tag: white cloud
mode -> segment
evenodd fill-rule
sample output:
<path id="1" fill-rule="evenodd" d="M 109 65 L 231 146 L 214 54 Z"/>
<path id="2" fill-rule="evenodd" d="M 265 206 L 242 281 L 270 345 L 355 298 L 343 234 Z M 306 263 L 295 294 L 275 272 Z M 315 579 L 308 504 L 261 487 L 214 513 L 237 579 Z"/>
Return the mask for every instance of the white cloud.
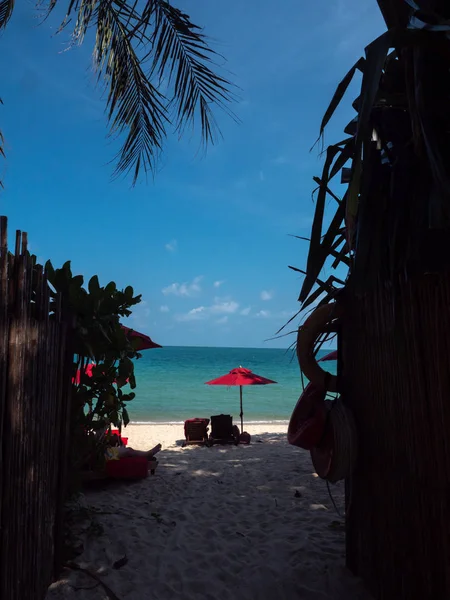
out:
<path id="1" fill-rule="evenodd" d="M 166 244 L 165 245 L 166 250 L 173 253 L 177 251 L 178 245 L 177 240 L 173 239 L 175 240 L 172 240 Z"/>
<path id="2" fill-rule="evenodd" d="M 207 308 L 204 306 L 200 306 L 193 309 L 186 313 L 174 316 L 177 321 L 184 322 L 200 320 L 208 318 Z"/>
<path id="3" fill-rule="evenodd" d="M 232 300 L 223 300 L 219 298 L 215 298 L 214 303 L 209 309 L 211 313 L 216 314 L 224 314 L 222 313 L 232 314 L 236 313 L 239 307 L 238 303 Z"/>
<path id="4" fill-rule="evenodd" d="M 250 314 L 251 308 L 252 307 L 248 306 L 240 311 L 240 314 L 243 316 L 248 316 Z"/>
<path id="5" fill-rule="evenodd" d="M 274 294 L 273 293 L 272 291 L 264 290 L 263 290 L 260 295 L 262 301 L 268 301 L 272 299 Z"/>
<path id="6" fill-rule="evenodd" d="M 276 165 L 283 165 L 288 163 L 289 161 L 286 156 L 281 155 L 279 156 L 278 156 L 274 159 L 271 162 Z"/>
<path id="7" fill-rule="evenodd" d="M 192 282 L 179 283 L 175 282 L 166 287 L 161 290 L 164 295 L 173 295 L 185 297 L 192 297 L 198 295 L 201 291 L 200 283 L 203 277 L 199 276 L 194 278 Z"/>
<path id="8" fill-rule="evenodd" d="M 218 288 L 224 284 L 226 282 L 223 280 L 218 280 L 214 282 L 213 286 L 216 288 Z"/>
<path id="9" fill-rule="evenodd" d="M 253 316 L 257 318 L 272 319 L 288 319 L 297 313 L 296 311 L 290 310 L 285 310 L 274 312 L 267 310 L 261 310 Z"/>
<path id="10" fill-rule="evenodd" d="M 235 314 L 239 308 L 239 304 L 233 300 L 216 298 L 211 306 L 204 306 L 202 305 L 192 309 L 186 313 L 175 315 L 175 320 L 182 322 L 201 320 L 207 320 L 213 315 L 221 315 L 226 316 L 228 321 L 228 315 Z M 219 319 L 223 324 L 227 321 Z"/>
<path id="11" fill-rule="evenodd" d="M 160 308 L 160 312 L 164 313 L 168 313 L 170 310 L 168 306 L 166 305 L 162 305 Z"/>
<path id="12" fill-rule="evenodd" d="M 226 324 L 228 321 L 228 316 L 226 315 L 220 318 L 215 322 L 218 324 Z"/>
<path id="13" fill-rule="evenodd" d="M 205 312 L 206 308 L 207 307 L 201 306 L 198 307 L 193 309 L 187 313 L 193 315 L 197 314 L 201 314 Z"/>

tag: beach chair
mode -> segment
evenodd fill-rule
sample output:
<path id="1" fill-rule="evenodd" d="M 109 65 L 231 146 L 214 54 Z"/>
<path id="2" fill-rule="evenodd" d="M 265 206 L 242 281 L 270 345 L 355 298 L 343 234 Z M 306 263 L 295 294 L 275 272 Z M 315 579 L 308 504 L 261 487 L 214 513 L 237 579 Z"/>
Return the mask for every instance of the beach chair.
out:
<path id="1" fill-rule="evenodd" d="M 239 428 L 235 425 L 233 425 L 232 416 L 221 414 L 219 415 L 211 416 L 211 433 L 209 437 L 209 445 L 220 444 L 239 444 L 239 439 L 240 433 Z"/>
<path id="2" fill-rule="evenodd" d="M 203 445 L 207 444 L 208 440 L 208 431 L 209 419 L 205 418 L 192 418 L 185 421 L 184 426 L 185 437 L 185 441 L 184 445 L 193 445 L 191 444 Z"/>

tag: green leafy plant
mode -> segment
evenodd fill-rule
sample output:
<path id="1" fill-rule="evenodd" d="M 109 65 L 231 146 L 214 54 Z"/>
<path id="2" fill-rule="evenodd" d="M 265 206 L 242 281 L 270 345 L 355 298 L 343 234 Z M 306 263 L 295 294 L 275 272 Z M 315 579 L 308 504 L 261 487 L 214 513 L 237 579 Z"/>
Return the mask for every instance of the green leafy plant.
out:
<path id="1" fill-rule="evenodd" d="M 139 359 L 140 355 L 120 324 L 120 318 L 130 316 L 132 307 L 141 302 L 141 296 L 135 296 L 132 286 L 119 291 L 113 281 L 104 287 L 100 286 L 97 275 L 91 278 L 85 290 L 83 276 L 72 274 L 70 262 L 65 263 L 61 269 L 54 269 L 51 263 L 47 261 L 46 268 L 48 280 L 55 290 L 61 294 L 63 314 L 73 315 L 75 322 L 73 349 L 75 359 L 73 373 L 74 383 L 72 392 L 72 428 L 78 463 L 88 460 L 97 464 L 103 460 L 102 440 L 94 433 L 113 425 L 119 428 L 129 423 L 128 404 L 136 396 L 133 391 L 125 392 L 123 388 L 128 384 L 132 391 L 136 386 L 133 359 Z M 89 362 L 94 363 L 91 376 L 85 372 Z"/>

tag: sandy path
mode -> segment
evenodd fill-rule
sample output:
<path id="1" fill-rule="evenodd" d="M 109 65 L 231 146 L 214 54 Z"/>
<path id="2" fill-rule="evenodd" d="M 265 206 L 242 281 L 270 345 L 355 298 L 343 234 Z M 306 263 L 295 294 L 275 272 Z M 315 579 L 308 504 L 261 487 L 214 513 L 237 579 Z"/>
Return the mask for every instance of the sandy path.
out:
<path id="1" fill-rule="evenodd" d="M 298 599 L 369 600 L 361 585 L 345 570 L 343 521 L 334 510 L 325 484 L 313 472 L 308 453 L 289 446 L 285 440 L 285 426 L 248 426 L 254 436 L 252 445 L 205 448 L 193 447 L 182 449 L 175 443 L 183 429 L 179 426 L 137 426 L 128 428 L 130 443 L 137 448 L 149 447 L 160 440 L 163 444 L 156 475 L 138 483 L 118 483 L 85 494 L 84 503 L 95 510 L 94 524 L 84 536 L 85 550 L 78 563 L 98 573 L 121 600 L 198 600 L 234 600 L 237 595 L 253 600 L 289 600 Z M 47 598 L 77 598 L 81 600 L 96 600 L 108 597 L 101 587 L 79 590 L 73 587 L 91 587 L 96 582 L 83 573 L 65 572 L 60 581 L 51 586 Z M 340 511 L 343 504 L 343 485 L 333 488 L 333 494 Z M 112 568 L 112 563 L 126 554 L 128 563 L 119 569 Z"/>

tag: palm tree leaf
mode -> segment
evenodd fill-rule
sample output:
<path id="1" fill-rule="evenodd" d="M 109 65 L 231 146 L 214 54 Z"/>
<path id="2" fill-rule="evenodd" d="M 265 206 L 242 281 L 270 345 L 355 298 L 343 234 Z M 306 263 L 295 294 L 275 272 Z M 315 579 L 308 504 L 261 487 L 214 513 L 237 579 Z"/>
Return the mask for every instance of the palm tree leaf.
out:
<path id="1" fill-rule="evenodd" d="M 165 134 L 165 127 L 167 120 L 164 98 L 152 84 L 130 40 L 127 25 L 130 21 L 130 13 L 117 11 L 111 2 L 101 1 L 96 10 L 97 31 L 94 55 L 99 78 L 103 78 L 109 89 L 107 101 L 109 121 L 111 125 L 111 133 L 118 134 L 127 133 L 119 154 L 115 174 L 132 172 L 134 185 L 142 168 L 145 172 L 152 171 L 155 167 Z M 90 11 L 89 6 L 83 18 L 89 23 Z M 83 29 L 85 21 L 81 20 Z"/>
<path id="2" fill-rule="evenodd" d="M 175 108 L 175 126 L 180 135 L 188 123 L 194 124 L 198 116 L 204 143 L 213 142 L 219 133 L 212 107 L 217 105 L 234 118 L 228 105 L 234 99 L 229 82 L 215 72 L 218 68 L 215 52 L 209 47 L 207 38 L 188 16 L 164 0 L 148 0 L 144 3 L 126 0 L 70 0 L 60 30 L 73 23 L 72 43 L 82 43 L 90 26 L 96 28 L 94 58 L 98 76 L 108 89 L 107 110 L 111 133 L 126 137 L 117 156 L 116 175 L 131 172 L 134 185 L 140 172 L 154 171 L 170 122 L 169 113 Z M 58 0 L 47 0 L 47 14 L 54 10 Z M 167 97 L 159 90 L 169 84 Z"/>
<path id="3" fill-rule="evenodd" d="M 207 39 L 198 26 L 191 22 L 190 17 L 164 0 L 148 0 L 142 15 L 142 29 L 144 30 L 151 25 L 153 29 L 152 40 L 152 74 L 167 82 L 174 89 L 170 104 L 176 108 L 176 127 L 181 134 L 188 123 L 194 124 L 197 114 L 200 118 L 202 136 L 205 143 L 214 142 L 219 130 L 211 108 L 213 103 L 235 118 L 229 108 L 229 104 L 234 98 L 229 81 L 215 72 L 218 66 L 216 60 L 217 54 L 209 47 Z"/>
<path id="4" fill-rule="evenodd" d="M 15 0 L 0 0 L 0 29 L 5 28 L 12 15 L 14 8 Z"/>
<path id="5" fill-rule="evenodd" d="M 287 234 L 291 237 L 295 237 L 293 238 L 299 239 L 301 240 L 310 242 L 310 238 L 305 237 L 296 235 L 294 234 Z"/>

